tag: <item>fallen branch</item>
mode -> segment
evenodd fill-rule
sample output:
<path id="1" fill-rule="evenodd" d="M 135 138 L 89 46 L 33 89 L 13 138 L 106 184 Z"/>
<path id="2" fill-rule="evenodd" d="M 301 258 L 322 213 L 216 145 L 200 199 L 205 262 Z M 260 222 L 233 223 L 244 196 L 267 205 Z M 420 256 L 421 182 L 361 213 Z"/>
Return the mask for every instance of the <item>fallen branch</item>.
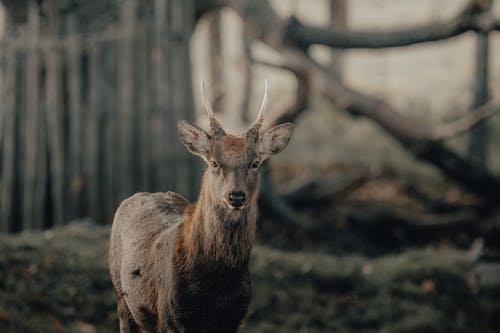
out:
<path id="1" fill-rule="evenodd" d="M 424 207 L 426 212 L 438 214 L 454 212 L 461 208 L 465 206 L 470 207 L 470 209 L 479 206 L 479 202 L 474 201 L 455 203 L 446 201 L 441 194 L 431 194 L 422 190 L 416 182 L 411 184 L 406 184 L 405 189 L 406 193 L 412 198 L 418 201 Z"/>
<path id="2" fill-rule="evenodd" d="M 343 213 L 349 221 L 367 232 L 375 230 L 383 233 L 391 229 L 402 229 L 413 235 L 417 232 L 421 232 L 429 237 L 436 237 L 438 233 L 445 234 L 451 230 L 455 229 L 459 226 L 473 225 L 479 218 L 477 214 L 472 210 L 464 209 L 448 213 L 437 214 L 421 212 L 411 212 L 406 209 L 385 205 L 368 205 L 363 203 L 362 208 L 355 206 L 347 210 L 345 208 Z"/>
<path id="3" fill-rule="evenodd" d="M 367 179 L 368 174 L 366 170 L 360 168 L 352 170 L 346 170 L 338 174 L 332 175 L 316 176 L 310 176 L 305 179 L 293 182 L 280 191 L 280 194 L 285 200 L 293 205 L 307 205 L 313 203 L 320 203 L 332 199 L 361 186 Z"/>
<path id="4" fill-rule="evenodd" d="M 302 24 L 297 18 L 293 17 L 289 19 L 285 30 L 286 38 L 291 44 L 299 46 L 301 48 L 306 48 L 314 44 L 318 44 L 341 49 L 364 48 L 375 49 L 406 46 L 421 43 L 433 42 L 448 39 L 464 33 L 468 31 L 483 31 L 488 32 L 494 30 L 499 30 L 500 20 L 495 20 L 487 13 L 486 1 L 471 0 L 465 7 L 456 17 L 444 22 L 437 22 L 399 30 L 385 31 L 362 31 L 334 28 L 313 27 Z"/>

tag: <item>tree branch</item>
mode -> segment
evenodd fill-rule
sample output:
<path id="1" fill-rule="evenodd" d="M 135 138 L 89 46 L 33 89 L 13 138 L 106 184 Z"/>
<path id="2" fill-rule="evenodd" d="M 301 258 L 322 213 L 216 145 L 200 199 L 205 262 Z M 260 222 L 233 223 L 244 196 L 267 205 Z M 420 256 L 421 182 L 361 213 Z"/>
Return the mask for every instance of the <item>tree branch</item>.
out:
<path id="1" fill-rule="evenodd" d="M 285 30 L 286 38 L 290 43 L 304 49 L 314 44 L 319 44 L 341 49 L 362 48 L 374 49 L 406 46 L 421 43 L 431 42 L 448 39 L 455 36 L 462 34 L 468 31 L 483 31 L 488 32 L 494 30 L 500 30 L 500 20 L 494 20 L 486 11 L 485 1 L 472 0 L 457 16 L 447 21 L 427 24 L 421 26 L 389 31 L 362 31 L 334 28 L 325 28 L 308 26 L 301 23 L 297 18 L 293 17 L 289 19 Z"/>
<path id="2" fill-rule="evenodd" d="M 468 131 L 480 122 L 496 114 L 500 111 L 500 103 L 497 101 L 491 101 L 479 107 L 474 110 L 474 111 L 466 113 L 464 116 L 450 123 L 441 125 L 436 127 L 432 129 L 430 136 L 431 140 L 444 140 L 462 133 Z"/>
<path id="3" fill-rule="evenodd" d="M 342 85 L 323 69 L 315 64 L 316 69 L 314 75 L 323 83 L 319 86 L 323 94 L 334 103 L 354 115 L 363 115 L 373 120 L 384 129 L 418 159 L 434 164 L 442 173 L 460 183 L 469 190 L 483 197 L 488 205 L 492 207 L 497 204 L 500 193 L 500 179 L 491 173 L 484 167 L 476 164 L 452 151 L 440 142 L 432 140 L 432 136 L 422 127 L 403 116 L 390 105 L 384 101 L 353 91 Z M 311 67 L 312 60 L 307 60 Z"/>

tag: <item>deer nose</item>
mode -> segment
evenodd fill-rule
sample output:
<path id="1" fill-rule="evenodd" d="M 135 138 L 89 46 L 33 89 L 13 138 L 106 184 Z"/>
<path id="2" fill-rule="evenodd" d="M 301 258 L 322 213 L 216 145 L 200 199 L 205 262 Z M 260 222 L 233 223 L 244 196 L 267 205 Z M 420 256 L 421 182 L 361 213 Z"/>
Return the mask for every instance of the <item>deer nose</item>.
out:
<path id="1" fill-rule="evenodd" d="M 236 192 L 231 192 L 229 195 L 229 200 L 231 205 L 235 207 L 240 207 L 244 204 L 245 200 L 245 193 L 240 191 Z"/>

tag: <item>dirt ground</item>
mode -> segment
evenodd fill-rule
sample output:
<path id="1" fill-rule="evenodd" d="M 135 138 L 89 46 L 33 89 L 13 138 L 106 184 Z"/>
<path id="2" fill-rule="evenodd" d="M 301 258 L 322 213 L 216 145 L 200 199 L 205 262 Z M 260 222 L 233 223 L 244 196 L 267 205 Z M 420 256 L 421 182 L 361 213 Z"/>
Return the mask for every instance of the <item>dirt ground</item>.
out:
<path id="1" fill-rule="evenodd" d="M 241 332 L 392 332 L 397 333 L 438 332 L 449 333 L 500 332 L 500 270 L 496 264 L 476 260 L 473 247 L 463 250 L 449 244 L 437 244 L 386 252 L 380 255 L 343 253 L 334 247 L 323 247 L 311 240 L 288 248 L 280 245 L 280 237 L 288 237 L 283 230 L 266 227 L 269 221 L 264 221 L 251 260 L 254 290 L 249 312 L 241 327 Z M 97 225 L 89 221 L 81 221 L 53 230 L 13 236 L 0 235 L 0 332 L 116 332 L 118 328 L 114 297 L 107 269 L 106 256 L 109 227 Z M 276 235 L 270 237 L 271 228 Z"/>

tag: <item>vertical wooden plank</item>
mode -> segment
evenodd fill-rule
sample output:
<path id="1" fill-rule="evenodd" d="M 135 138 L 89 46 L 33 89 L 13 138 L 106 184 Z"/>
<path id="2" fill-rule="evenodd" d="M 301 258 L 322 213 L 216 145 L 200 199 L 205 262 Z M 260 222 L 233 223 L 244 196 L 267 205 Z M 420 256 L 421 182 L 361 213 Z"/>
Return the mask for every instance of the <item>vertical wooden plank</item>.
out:
<path id="1" fill-rule="evenodd" d="M 103 136 L 105 156 L 104 162 L 105 186 L 103 194 L 105 205 L 104 215 L 106 219 L 111 219 L 119 203 L 117 187 L 119 180 L 119 176 L 116 171 L 119 167 L 118 154 L 117 149 L 119 120 L 118 116 L 119 112 L 118 94 L 117 90 L 119 84 L 117 78 L 118 71 L 116 61 L 119 55 L 119 42 L 114 42 L 99 45 L 103 52 L 102 82 L 106 86 L 102 87 L 105 94 L 105 132 Z"/>
<path id="2" fill-rule="evenodd" d="M 88 185 L 87 198 L 89 214 L 91 217 L 97 220 L 100 214 L 99 206 L 98 161 L 98 132 L 99 120 L 98 116 L 99 110 L 99 100 L 101 85 L 99 73 L 99 60 L 100 54 L 98 46 L 92 43 L 89 48 L 89 93 L 87 113 L 86 142 L 87 143 L 85 164 L 87 184 Z"/>
<path id="3" fill-rule="evenodd" d="M 191 64 L 189 60 L 190 49 L 189 42 L 195 26 L 194 17 L 195 8 L 194 7 L 194 2 L 188 1 L 184 3 L 185 7 L 184 16 L 184 29 L 185 43 L 183 48 L 186 61 L 184 62 L 184 66 L 186 81 L 185 94 L 183 103 L 184 107 L 184 113 L 181 117 L 190 120 L 195 120 L 195 115 L 193 101 L 193 88 L 189 89 L 188 87 L 192 87 L 192 81 Z M 186 180 L 188 188 L 188 192 L 186 194 L 191 200 L 195 200 L 198 195 L 200 187 L 202 175 L 202 161 L 192 154 L 188 154 L 183 167 L 187 170 L 186 175 Z M 177 139 L 178 150 L 179 148 L 184 154 L 184 148 Z"/>
<path id="4" fill-rule="evenodd" d="M 37 9 L 32 1 L 29 6 L 28 15 L 27 43 L 26 82 L 26 118 L 24 131 L 25 141 L 25 159 L 23 187 L 23 210 L 22 217 L 24 228 L 36 229 L 41 228 L 40 217 L 35 215 L 35 187 L 36 181 L 37 140 L 37 135 L 39 123 L 39 112 L 38 108 L 39 98 L 39 69 L 38 40 L 39 18 Z"/>
<path id="5" fill-rule="evenodd" d="M 17 49 L 16 58 L 17 57 L 15 86 L 14 133 L 14 163 L 15 167 L 14 172 L 14 184 L 11 195 L 12 197 L 12 208 L 11 231 L 20 231 L 23 227 L 23 183 L 25 172 L 24 172 L 26 165 L 25 161 L 26 157 L 26 137 L 25 132 L 27 99 L 26 92 L 27 76 L 26 78 L 27 66 L 26 62 L 27 58 L 27 44 L 23 43 L 27 32 L 24 26 L 18 38 L 22 46 Z"/>
<path id="6" fill-rule="evenodd" d="M 66 195 L 64 194 L 65 186 L 64 182 L 65 176 L 65 162 L 63 138 L 63 129 L 62 116 L 63 112 L 62 97 L 61 70 L 61 57 L 59 49 L 51 47 L 46 50 L 44 55 L 46 74 L 45 90 L 46 94 L 46 107 L 45 114 L 46 118 L 48 150 L 49 184 L 51 198 L 53 218 L 52 224 L 56 226 L 61 225 L 65 222 L 65 203 Z M 47 35 L 55 38 L 58 34 L 60 26 L 59 14 L 56 2 L 52 0 L 47 3 Z"/>
<path id="7" fill-rule="evenodd" d="M 178 154 L 178 149 L 176 149 L 177 133 L 176 121 L 174 111 L 174 99 L 181 94 L 182 80 L 176 81 L 173 75 L 174 68 L 179 69 L 174 63 L 178 66 L 182 59 L 175 59 L 176 51 L 179 51 L 178 44 L 184 37 L 181 30 L 175 28 L 175 21 L 182 21 L 182 17 L 177 17 L 182 15 L 182 4 L 175 3 L 175 0 L 168 0 L 165 15 L 166 20 L 164 28 L 164 34 L 170 38 L 164 38 L 162 47 L 164 57 L 162 77 L 164 104 L 161 110 L 164 129 L 164 142 L 166 142 L 168 149 L 163 149 L 164 159 L 167 166 L 167 181 L 166 186 L 183 194 L 182 188 L 177 187 L 182 180 L 178 179 L 177 168 L 178 162 L 177 158 Z M 179 52 L 176 56 L 180 56 Z"/>
<path id="8" fill-rule="evenodd" d="M 166 116 L 166 124 L 169 128 L 168 134 L 168 138 L 170 146 L 170 164 L 173 165 L 174 181 L 175 190 L 185 195 L 188 195 L 187 181 L 187 174 L 188 166 L 184 165 L 180 149 L 176 139 L 177 133 L 175 124 L 179 119 L 184 119 L 185 111 L 187 105 L 184 105 L 186 82 L 190 82 L 186 75 L 183 57 L 185 57 L 184 47 L 186 34 L 184 28 L 185 19 L 184 15 L 186 7 L 186 2 L 175 0 L 171 0 L 169 21 L 170 23 L 170 31 L 172 36 L 180 36 L 178 38 L 170 40 L 171 46 L 169 47 L 170 53 L 168 58 L 170 71 L 168 73 L 169 76 L 168 81 L 171 83 L 175 82 L 175 87 L 172 85 L 170 90 L 169 105 Z"/>
<path id="9" fill-rule="evenodd" d="M 139 38 L 140 44 L 138 48 L 139 79 L 140 83 L 138 87 L 139 91 L 139 101 L 140 145 L 140 191 L 146 191 L 149 189 L 150 179 L 150 161 L 151 157 L 150 153 L 151 145 L 151 129 L 149 120 L 150 114 L 150 93 L 151 89 L 150 84 L 150 67 L 151 45 L 148 38 Z M 143 20 L 143 24 L 141 26 L 140 36 L 149 36 L 149 20 Z"/>
<path id="10" fill-rule="evenodd" d="M 77 34 L 76 19 L 74 16 L 68 19 L 69 41 L 67 45 L 68 65 L 69 101 L 69 124 L 70 128 L 69 139 L 70 143 L 69 147 L 70 155 L 70 176 L 69 174 L 71 197 L 71 218 L 80 217 L 83 213 L 83 185 L 82 170 L 81 166 L 82 162 L 82 122 L 81 91 L 81 84 L 82 80 L 81 73 L 81 42 Z"/>
<path id="11" fill-rule="evenodd" d="M 46 112 L 49 153 L 50 181 L 54 218 L 54 225 L 62 225 L 65 219 L 64 212 L 64 202 L 65 198 L 64 191 L 64 152 L 62 132 L 61 77 L 61 58 L 58 50 L 52 49 L 47 50 L 46 57 L 46 91 L 47 97 L 46 101 L 47 107 Z"/>
<path id="12" fill-rule="evenodd" d="M 151 125 L 154 133 L 153 146 L 154 157 L 153 164 L 153 169 L 156 169 L 155 181 L 152 182 L 153 187 L 152 190 L 156 191 L 161 190 L 160 186 L 172 186 L 172 182 L 169 176 L 169 166 L 167 152 L 168 143 L 166 143 L 166 128 L 163 116 L 168 100 L 166 93 L 167 91 L 167 80 L 164 73 L 166 68 L 165 59 L 165 50 L 163 45 L 164 41 L 170 39 L 170 35 L 166 33 L 166 24 L 167 26 L 166 12 L 169 5 L 167 0 L 155 0 L 154 7 L 154 39 L 153 62 L 153 72 L 154 76 L 153 80 L 155 88 L 155 103 L 153 113 L 151 119 Z"/>
<path id="13" fill-rule="evenodd" d="M 4 76 L 6 65 L 5 46 L 0 47 L 0 75 L 3 79 L 0 82 L 0 98 L 5 98 L 4 94 L 7 84 L 6 84 Z M 0 149 L 3 145 L 5 118 L 5 111 L 0 104 Z M 0 169 L 0 194 L 1 192 L 1 185 L 2 181 L 1 174 L 1 166 Z M 0 155 L 0 166 L 2 160 Z M 0 206 L 1 208 L 1 203 Z M 0 215 L 1 217 L 1 212 Z"/>
<path id="14" fill-rule="evenodd" d="M 193 199 L 200 187 L 196 180 L 199 179 L 198 165 L 191 156 L 185 154 L 184 148 L 177 138 L 177 131 L 175 125 L 179 119 L 194 119 L 190 65 L 189 58 L 189 41 L 194 23 L 192 14 L 194 10 L 190 1 L 175 0 L 171 0 L 171 35 L 180 37 L 172 40 L 170 62 L 171 70 L 169 82 L 176 84 L 171 86 L 171 100 L 169 116 L 170 131 L 169 132 L 171 148 L 173 152 L 173 162 L 175 166 L 175 174 L 176 190 Z"/>
<path id="15" fill-rule="evenodd" d="M 5 118 L 5 110 L 0 105 L 0 150 L 3 144 L 3 138 Z M 5 60 L 5 56 L 3 51 L 3 47 L 0 47 L 0 77 L 4 78 Z M 3 78 L 3 80 L 0 80 L 0 98 L 3 98 L 4 96 L 5 83 Z M 2 182 L 1 173 L 1 166 L 0 169 L 0 194 L 1 192 L 1 186 Z M 0 166 L 2 159 L 0 155 L 0 157 Z M 0 205 L 0 209 L 1 211 L 1 203 Z M 0 216 L 1 216 L 1 212 L 0 211 Z"/>
<path id="16" fill-rule="evenodd" d="M 48 163 L 47 159 L 48 152 L 47 125 L 46 120 L 47 108 L 47 104 L 46 100 L 47 96 L 46 91 L 47 87 L 41 84 L 39 96 L 38 117 L 39 120 L 37 126 L 37 150 L 35 183 L 34 204 L 34 218 L 37 220 L 36 225 L 37 228 L 43 228 L 49 225 L 53 221 L 47 221 L 47 215 L 46 213 L 48 209 L 47 204 L 48 168 Z M 40 58 L 39 63 L 44 63 L 43 54 L 39 49 Z"/>
<path id="17" fill-rule="evenodd" d="M 4 121 L 4 127 L 2 144 L 2 164 L 0 210 L 1 217 L 0 224 L 0 231 L 5 232 L 10 231 L 10 224 L 12 216 L 12 196 L 14 173 L 14 147 L 14 129 L 15 119 L 14 115 L 15 107 L 15 80 L 16 58 L 12 49 L 7 49 L 4 53 L 4 65 L 2 69 L 3 78 L 2 91 L 2 102 L 0 106 Z"/>
<path id="18" fill-rule="evenodd" d="M 135 29 L 135 21 L 137 0 L 131 0 L 124 3 L 122 7 L 121 20 L 121 30 L 123 34 L 121 42 L 121 54 L 119 58 L 120 64 L 119 72 L 120 78 L 119 82 L 120 88 L 120 106 L 119 110 L 121 114 L 120 121 L 120 167 L 118 171 L 120 176 L 119 182 L 120 186 L 120 200 L 124 199 L 132 194 L 132 169 L 131 165 L 136 161 L 131 150 L 132 144 L 133 83 L 133 40 Z"/>

